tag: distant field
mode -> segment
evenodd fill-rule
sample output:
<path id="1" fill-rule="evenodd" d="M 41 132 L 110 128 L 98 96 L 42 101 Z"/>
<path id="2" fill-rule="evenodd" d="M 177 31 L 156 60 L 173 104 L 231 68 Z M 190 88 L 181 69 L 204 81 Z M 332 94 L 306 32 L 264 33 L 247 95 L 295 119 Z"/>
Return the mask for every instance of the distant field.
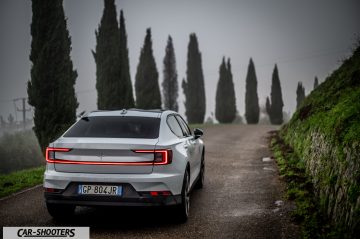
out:
<path id="1" fill-rule="evenodd" d="M 38 167 L 44 165 L 45 161 L 42 153 L 38 144 L 37 138 L 32 130 L 25 130 L 27 131 L 22 131 L 11 134 L 5 134 L 0 137 L 0 174 L 7 174 L 12 172 L 30 168 Z"/>

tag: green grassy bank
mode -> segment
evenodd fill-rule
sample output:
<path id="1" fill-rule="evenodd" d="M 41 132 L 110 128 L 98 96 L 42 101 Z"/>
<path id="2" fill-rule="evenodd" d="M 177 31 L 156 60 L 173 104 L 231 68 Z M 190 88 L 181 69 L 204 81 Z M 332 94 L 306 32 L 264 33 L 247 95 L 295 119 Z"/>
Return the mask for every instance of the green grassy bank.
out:
<path id="1" fill-rule="evenodd" d="M 306 221 L 306 225 L 315 228 L 307 231 L 316 231 L 319 237 L 350 238 L 360 234 L 360 47 L 358 47 L 350 58 L 346 59 L 340 67 L 336 70 L 317 88 L 308 96 L 293 116 L 289 123 L 283 126 L 279 133 L 279 137 L 273 140 L 273 148 L 279 163 L 280 172 L 292 176 L 287 178 L 288 187 L 294 191 L 295 200 L 304 197 L 304 205 L 297 203 L 297 209 L 301 214 L 302 208 L 308 209 L 324 216 L 330 225 L 329 231 L 317 226 L 316 215 Z M 297 182 L 299 174 L 306 177 Z M 286 151 L 279 150 L 284 147 L 290 149 Z M 315 206 L 311 202 L 311 198 L 314 198 Z M 309 238 L 313 238 L 316 234 L 310 234 Z M 308 194 L 314 194 L 306 200 Z M 304 214 L 308 216 L 313 214 Z"/>
<path id="2" fill-rule="evenodd" d="M 42 166 L 36 168 L 23 170 L 4 175 L 0 175 L 0 198 L 10 195 L 26 188 L 28 188 L 42 183 L 43 181 L 43 176 L 45 168 L 46 167 Z"/>

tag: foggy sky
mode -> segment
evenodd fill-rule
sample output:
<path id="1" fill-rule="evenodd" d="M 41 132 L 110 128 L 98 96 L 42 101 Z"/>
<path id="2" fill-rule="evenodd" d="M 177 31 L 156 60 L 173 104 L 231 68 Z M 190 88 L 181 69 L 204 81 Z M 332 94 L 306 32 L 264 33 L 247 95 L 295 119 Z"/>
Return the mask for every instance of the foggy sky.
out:
<path id="1" fill-rule="evenodd" d="M 190 33 L 195 32 L 198 38 L 202 59 L 206 93 L 206 117 L 215 111 L 215 97 L 216 87 L 219 76 L 219 66 L 223 56 L 231 58 L 233 78 L 235 86 L 237 108 L 241 115 L 244 114 L 245 80 L 250 56 L 254 60 L 258 83 L 258 93 L 261 106 L 265 103 L 266 96 L 270 95 L 271 76 L 274 64 L 278 64 L 279 72 L 286 112 L 294 112 L 296 104 L 296 88 L 298 81 L 302 81 L 307 94 L 312 90 L 315 74 L 321 83 L 349 54 L 360 34 L 360 1 L 355 0 L 341 1 L 318 0 L 314 1 L 265 0 L 261 1 L 250 0 L 246 1 L 226 0 L 211 1 L 207 0 L 184 0 L 180 1 L 160 0 L 116 0 L 116 6 L 119 14 L 120 8 L 124 10 L 127 31 L 131 74 L 133 85 L 140 52 L 144 40 L 146 28 L 151 27 L 154 54 L 159 74 L 159 83 L 161 87 L 164 54 L 168 34 L 172 36 L 176 56 L 179 87 L 179 101 L 180 113 L 184 113 L 184 98 L 180 81 L 185 77 L 187 49 Z M 0 5 L 0 114 L 6 118 L 10 112 L 14 115 L 14 106 L 12 99 L 19 97 L 27 97 L 26 84 L 30 77 L 31 63 L 29 59 L 31 40 L 30 30 L 31 18 L 31 0 L 1 0 Z M 103 9 L 103 0 L 64 0 L 64 6 L 68 27 L 72 41 L 72 51 L 71 56 L 78 76 L 75 88 L 79 103 L 78 112 L 85 110 L 89 111 L 96 109 L 95 64 L 91 51 L 96 46 L 95 33 L 101 18 Z M 17 112 L 17 119 L 21 120 L 21 114 Z M 19 108 L 21 102 L 17 102 Z"/>

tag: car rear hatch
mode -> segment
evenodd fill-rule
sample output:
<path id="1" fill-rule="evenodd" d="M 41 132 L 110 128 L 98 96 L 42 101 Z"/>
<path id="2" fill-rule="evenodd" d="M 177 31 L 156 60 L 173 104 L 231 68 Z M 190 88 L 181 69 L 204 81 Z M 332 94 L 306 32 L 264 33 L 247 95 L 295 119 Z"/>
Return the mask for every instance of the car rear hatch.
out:
<path id="1" fill-rule="evenodd" d="M 157 144 L 159 135 L 160 117 L 118 116 L 112 116 L 100 116 L 84 117 L 75 124 L 60 138 L 52 144 L 47 155 L 47 159 L 48 163 L 54 163 L 55 170 L 61 172 L 85 173 L 136 174 L 148 174 L 152 173 L 155 155 L 153 152 Z M 143 150 L 140 154 L 138 150 Z"/>
<path id="2" fill-rule="evenodd" d="M 88 173 L 121 173 L 132 174 L 136 173 L 143 174 L 147 174 L 151 173 L 153 168 L 154 154 L 148 153 L 136 153 L 134 150 L 144 149 L 153 151 L 158 140 L 156 139 L 144 139 L 140 140 L 136 139 L 102 139 L 100 144 L 98 138 L 64 138 L 59 142 L 54 144 L 54 148 L 69 149 L 69 151 L 55 151 L 55 157 L 58 163 L 55 163 L 55 170 L 61 172 Z"/>

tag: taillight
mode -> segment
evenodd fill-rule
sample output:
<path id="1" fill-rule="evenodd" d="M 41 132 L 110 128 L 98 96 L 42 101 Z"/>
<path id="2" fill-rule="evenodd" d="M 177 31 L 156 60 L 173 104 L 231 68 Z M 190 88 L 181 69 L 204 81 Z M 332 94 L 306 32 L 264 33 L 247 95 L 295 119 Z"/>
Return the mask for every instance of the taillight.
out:
<path id="1" fill-rule="evenodd" d="M 170 196 L 172 195 L 170 191 L 151 191 L 150 194 L 152 197 L 163 196 Z"/>
<path id="2" fill-rule="evenodd" d="M 55 153 L 58 152 L 68 152 L 72 149 L 68 148 L 59 148 L 47 147 L 45 155 L 46 161 L 50 163 L 54 163 L 56 159 L 55 157 Z"/>
<path id="3" fill-rule="evenodd" d="M 153 160 L 154 165 L 163 165 L 170 164 L 172 161 L 172 150 L 168 149 L 162 149 L 160 150 L 132 150 L 136 153 L 150 153 L 154 154 L 154 162 Z"/>
<path id="4" fill-rule="evenodd" d="M 61 189 L 49 188 L 44 188 L 44 191 L 47 192 L 54 193 L 58 193 L 62 191 Z"/>
<path id="5" fill-rule="evenodd" d="M 165 197 L 172 196 L 172 195 L 171 191 L 151 191 L 149 192 L 139 192 L 139 194 L 143 197 L 147 197 L 145 198 L 152 197 Z"/>

